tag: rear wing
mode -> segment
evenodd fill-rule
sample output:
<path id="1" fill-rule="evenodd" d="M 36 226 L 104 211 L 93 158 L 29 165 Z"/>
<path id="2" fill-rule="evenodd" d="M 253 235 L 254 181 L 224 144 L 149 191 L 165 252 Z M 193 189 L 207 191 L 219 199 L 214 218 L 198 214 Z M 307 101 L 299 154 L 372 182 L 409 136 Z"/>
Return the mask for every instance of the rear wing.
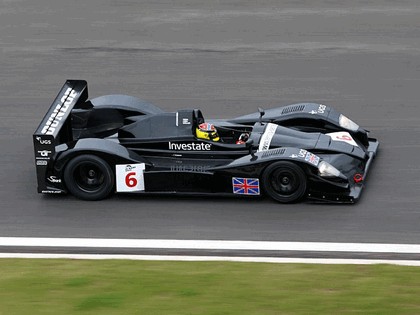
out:
<path id="1" fill-rule="evenodd" d="M 70 115 L 72 109 L 77 105 L 82 104 L 87 100 L 88 96 L 87 82 L 83 80 L 67 80 L 60 91 L 33 135 L 34 150 L 38 184 L 38 192 L 50 193 L 59 192 L 47 187 L 46 177 L 49 163 L 55 154 L 55 147 L 60 144 L 68 142 L 73 140 L 72 129 Z"/>

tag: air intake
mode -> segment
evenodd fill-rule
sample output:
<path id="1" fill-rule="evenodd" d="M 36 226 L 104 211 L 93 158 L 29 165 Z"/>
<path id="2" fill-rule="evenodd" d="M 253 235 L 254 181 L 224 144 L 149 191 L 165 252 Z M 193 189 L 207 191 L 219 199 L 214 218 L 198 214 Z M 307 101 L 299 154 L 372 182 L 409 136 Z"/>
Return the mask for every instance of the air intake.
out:
<path id="1" fill-rule="evenodd" d="M 264 151 L 263 150 L 262 157 L 263 158 L 267 158 L 273 156 L 283 155 L 285 151 L 285 149 L 283 148 L 277 148 L 279 149 L 275 149 Z"/>
<path id="2" fill-rule="evenodd" d="M 281 114 L 287 114 L 297 112 L 302 112 L 305 108 L 305 104 L 300 104 L 298 105 L 294 105 L 288 106 L 284 108 L 283 109 Z"/>

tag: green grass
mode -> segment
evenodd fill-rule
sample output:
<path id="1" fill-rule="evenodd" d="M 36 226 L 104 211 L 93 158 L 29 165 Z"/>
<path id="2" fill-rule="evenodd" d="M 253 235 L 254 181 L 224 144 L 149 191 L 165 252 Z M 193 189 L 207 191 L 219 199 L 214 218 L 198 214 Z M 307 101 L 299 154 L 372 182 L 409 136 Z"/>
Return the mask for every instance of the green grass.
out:
<path id="1" fill-rule="evenodd" d="M 148 314 L 345 314 L 420 314 L 420 268 L 385 265 L 318 265 L 216 262 L 167 262 L 108 260 L 103 261 L 81 260 L 52 260 L 0 259 L 0 314 Z"/>

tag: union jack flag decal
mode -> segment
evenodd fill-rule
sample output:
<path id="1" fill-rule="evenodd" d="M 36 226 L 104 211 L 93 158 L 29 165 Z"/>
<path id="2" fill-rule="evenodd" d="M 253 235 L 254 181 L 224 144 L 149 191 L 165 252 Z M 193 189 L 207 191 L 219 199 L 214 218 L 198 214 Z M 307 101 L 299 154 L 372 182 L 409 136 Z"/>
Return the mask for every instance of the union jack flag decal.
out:
<path id="1" fill-rule="evenodd" d="M 309 152 L 308 151 L 305 157 L 305 160 L 312 164 L 316 166 L 319 164 L 319 159 L 321 159 L 317 156 Z"/>
<path id="2" fill-rule="evenodd" d="M 243 178 L 233 177 L 232 180 L 233 192 L 234 194 L 253 195 L 259 195 L 260 193 L 259 180 L 258 178 Z"/>

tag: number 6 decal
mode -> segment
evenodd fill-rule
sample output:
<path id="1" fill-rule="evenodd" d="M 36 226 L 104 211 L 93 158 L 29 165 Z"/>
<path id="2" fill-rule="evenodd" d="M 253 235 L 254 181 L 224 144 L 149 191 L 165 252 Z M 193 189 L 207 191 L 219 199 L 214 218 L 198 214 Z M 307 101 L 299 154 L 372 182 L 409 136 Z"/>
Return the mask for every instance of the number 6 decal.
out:
<path id="1" fill-rule="evenodd" d="M 116 192 L 127 192 L 144 191 L 144 175 L 143 173 L 145 169 L 145 163 L 138 164 L 132 164 L 116 165 Z"/>
<path id="2" fill-rule="evenodd" d="M 326 135 L 330 136 L 332 140 L 336 141 L 340 141 L 345 142 L 349 144 L 357 147 L 358 146 L 354 139 L 352 137 L 348 132 L 340 131 L 342 132 L 327 133 Z"/>
<path id="3" fill-rule="evenodd" d="M 335 137 L 337 138 L 336 139 L 348 142 L 353 141 L 352 137 L 348 135 L 339 135 Z"/>
<path id="4" fill-rule="evenodd" d="M 137 172 L 129 172 L 131 173 L 127 173 L 125 179 L 126 186 L 131 188 L 136 186 L 138 182 L 136 178 L 135 179 L 136 173 Z"/>

